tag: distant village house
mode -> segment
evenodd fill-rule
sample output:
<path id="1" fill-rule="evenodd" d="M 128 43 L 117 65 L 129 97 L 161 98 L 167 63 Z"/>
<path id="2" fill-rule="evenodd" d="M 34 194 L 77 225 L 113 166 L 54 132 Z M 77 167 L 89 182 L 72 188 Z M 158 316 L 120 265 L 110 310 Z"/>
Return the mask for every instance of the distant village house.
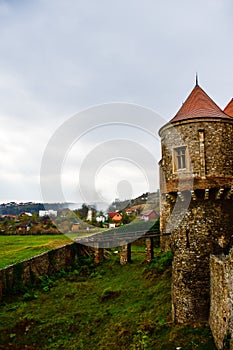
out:
<path id="1" fill-rule="evenodd" d="M 111 212 L 110 214 L 109 212 L 109 217 L 111 222 L 110 222 L 109 226 L 110 228 L 110 224 L 115 224 L 114 228 L 115 227 L 120 226 L 122 219 L 122 215 L 118 212 Z"/>
<path id="2" fill-rule="evenodd" d="M 57 211 L 55 210 L 49 209 L 51 210 L 39 210 L 39 217 L 50 216 L 58 217 L 57 216 Z"/>
<path id="3" fill-rule="evenodd" d="M 149 210 L 145 212 L 144 212 L 140 215 L 137 217 L 140 219 L 145 221 L 145 222 L 147 221 L 154 220 L 158 219 L 159 215 L 153 210 Z"/>

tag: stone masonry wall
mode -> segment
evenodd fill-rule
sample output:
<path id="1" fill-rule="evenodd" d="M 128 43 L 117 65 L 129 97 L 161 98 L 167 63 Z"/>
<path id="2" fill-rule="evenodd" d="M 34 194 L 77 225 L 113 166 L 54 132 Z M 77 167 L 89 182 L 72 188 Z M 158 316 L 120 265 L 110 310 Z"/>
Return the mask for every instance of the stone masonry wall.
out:
<path id="1" fill-rule="evenodd" d="M 75 243 L 71 243 L 62 247 L 49 251 L 33 257 L 32 258 L 13 265 L 7 267 L 0 270 L 0 300 L 12 292 L 16 292 L 24 286 L 31 284 L 37 281 L 39 281 L 39 277 L 43 275 L 50 275 L 75 264 L 80 257 L 80 256 L 84 256 L 92 252 L 92 248 L 83 246 L 79 244 Z"/>
<path id="2" fill-rule="evenodd" d="M 166 198 L 167 193 L 173 195 L 180 191 L 190 191 L 221 188 L 230 189 L 233 184 L 233 122 L 221 120 L 201 118 L 197 120 L 185 121 L 174 124 L 169 124 L 160 130 L 162 150 L 162 158 L 160 162 L 160 190 L 161 194 L 160 219 L 160 226 L 161 234 L 171 231 L 167 226 L 171 214 L 173 210 L 174 204 Z M 173 151 L 175 147 L 186 145 L 188 151 L 187 168 L 176 172 L 173 167 L 174 159 Z M 164 251 L 170 248 L 170 236 L 161 237 L 161 246 Z"/>
<path id="3" fill-rule="evenodd" d="M 171 245 L 174 257 L 172 275 L 172 291 L 173 319 L 180 323 L 203 321 L 208 321 L 210 298 L 210 277 L 209 262 L 210 254 L 227 250 L 232 243 L 233 228 L 232 230 L 233 214 L 231 210 L 233 204 L 232 200 L 207 201 L 199 199 L 191 202 L 188 209 L 179 227 L 173 230 L 171 237 Z M 177 216 L 181 212 L 178 207 Z"/>
<path id="4" fill-rule="evenodd" d="M 210 292 L 210 311 L 209 322 L 213 337 L 218 350 L 226 349 L 233 350 L 233 256 L 232 251 L 229 256 L 217 256 L 211 255 L 210 262 L 211 287 Z"/>
<path id="5" fill-rule="evenodd" d="M 162 249 L 167 250 L 170 246 L 173 252 L 172 287 L 173 320 L 180 323 L 207 321 L 209 316 L 210 296 L 210 270 L 209 265 L 210 255 L 226 251 L 232 243 L 233 231 L 233 190 L 233 121 L 214 118 L 203 118 L 187 120 L 165 125 L 160 131 L 162 150 L 162 158 L 160 162 L 161 217 L 161 234 L 170 233 L 170 236 L 161 236 Z M 177 169 L 176 147 L 186 146 L 186 168 Z"/>
<path id="6" fill-rule="evenodd" d="M 233 122 L 213 120 L 207 119 L 209 120 L 201 119 L 203 120 L 182 122 L 170 125 L 161 130 L 162 155 L 161 166 L 165 181 L 162 181 L 162 193 L 164 190 L 164 186 L 167 186 L 169 181 L 183 176 L 187 178 L 191 175 L 195 177 L 201 177 L 202 169 L 200 160 L 201 156 L 200 143 L 200 130 L 203 132 L 204 136 L 205 168 L 205 177 L 219 177 L 217 176 L 233 177 Z M 184 173 L 174 173 L 173 168 L 173 147 L 186 145 L 188 150 L 188 166 Z"/>

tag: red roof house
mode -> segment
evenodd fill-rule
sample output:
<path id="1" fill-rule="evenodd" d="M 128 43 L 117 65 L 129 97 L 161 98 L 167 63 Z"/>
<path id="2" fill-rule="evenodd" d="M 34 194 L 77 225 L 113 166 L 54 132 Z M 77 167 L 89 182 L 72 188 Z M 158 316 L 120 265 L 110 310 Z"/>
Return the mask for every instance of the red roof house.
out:
<path id="1" fill-rule="evenodd" d="M 233 117 L 233 97 L 231 100 L 226 107 L 225 106 L 224 113 L 225 113 L 231 117 Z"/>
<path id="2" fill-rule="evenodd" d="M 139 216 L 137 217 L 145 221 L 154 220 L 155 220 L 160 216 L 153 210 L 149 210 L 145 212 L 144 212 Z"/>
<path id="3" fill-rule="evenodd" d="M 226 115 L 226 110 L 222 111 L 217 105 L 206 93 L 197 83 L 196 85 L 175 116 L 170 120 L 170 124 L 188 119 L 195 119 L 199 117 L 215 117 L 227 119 L 231 118 L 227 113 Z M 230 107 L 233 108 L 233 106 Z"/>
<path id="4" fill-rule="evenodd" d="M 116 226 L 119 226 L 121 222 L 122 218 L 122 215 L 118 212 L 113 212 L 109 213 L 109 218 L 110 218 L 112 222 L 116 224 Z"/>

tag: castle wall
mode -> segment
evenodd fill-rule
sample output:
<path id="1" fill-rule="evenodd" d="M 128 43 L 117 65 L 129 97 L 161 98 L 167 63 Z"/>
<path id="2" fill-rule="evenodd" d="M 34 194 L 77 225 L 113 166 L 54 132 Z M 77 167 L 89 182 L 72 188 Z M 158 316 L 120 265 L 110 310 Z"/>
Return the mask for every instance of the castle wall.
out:
<path id="1" fill-rule="evenodd" d="M 205 172 L 204 176 L 213 180 L 212 187 L 216 184 L 216 178 L 224 176 L 227 177 L 233 177 L 233 123 L 227 121 L 209 120 L 201 119 L 203 120 L 181 122 L 175 124 L 171 124 L 161 130 L 162 156 L 161 164 L 163 175 L 166 180 L 161 182 L 162 192 L 169 192 L 173 190 L 177 190 L 176 181 L 171 181 L 177 179 L 181 180 L 190 176 L 197 178 L 202 178 L 202 165 L 200 161 L 201 146 L 200 134 L 203 130 L 204 138 L 205 168 Z M 188 149 L 189 160 L 188 165 L 188 169 L 183 173 L 174 173 L 173 169 L 172 148 L 182 145 L 186 145 Z M 211 181 L 209 183 L 211 186 Z"/>
<path id="2" fill-rule="evenodd" d="M 91 247 L 85 247 L 77 243 L 72 243 L 49 251 L 33 257 L 31 259 L 25 260 L 16 264 L 8 266 L 0 270 L 0 300 L 6 296 L 12 293 L 16 293 L 23 289 L 26 285 L 31 285 L 36 282 L 40 281 L 40 276 L 53 274 L 67 268 L 69 266 L 74 266 L 75 264 L 81 256 L 87 256 L 94 251 Z"/>
<path id="3" fill-rule="evenodd" d="M 178 323 L 207 321 L 209 316 L 210 298 L 210 271 L 209 267 L 210 255 L 214 253 L 226 252 L 232 243 L 233 231 L 233 190 L 233 122 L 211 118 L 200 118 L 196 120 L 186 120 L 165 126 L 160 132 L 162 145 L 162 158 L 160 162 L 161 215 L 161 233 L 171 233 L 170 237 L 165 235 L 161 237 L 162 250 L 171 248 L 173 252 L 172 295 L 173 319 Z M 186 167 L 177 171 L 174 166 L 174 156 L 176 147 L 187 146 Z"/>
<path id="4" fill-rule="evenodd" d="M 172 290 L 173 318 L 179 323 L 203 321 L 208 320 L 210 299 L 210 281 L 209 258 L 211 253 L 217 253 L 227 251 L 232 242 L 232 229 L 233 215 L 230 209 L 233 203 L 232 200 L 220 200 L 215 202 L 198 199 L 190 202 L 189 208 L 182 220 L 181 225 L 172 231 L 171 238 L 171 247 L 173 251 Z M 180 211 L 178 207 L 176 215 L 180 216 Z M 179 204 L 183 206 L 183 201 Z"/>
<path id="5" fill-rule="evenodd" d="M 221 121 L 202 118 L 202 120 L 183 121 L 175 124 L 166 126 L 161 130 L 162 158 L 160 162 L 160 190 L 161 194 L 160 223 L 161 234 L 171 231 L 171 229 L 168 224 L 177 196 L 177 192 L 188 191 L 217 189 L 223 188 L 226 192 L 233 184 L 233 123 L 223 120 Z M 187 167 L 185 171 L 174 172 L 173 163 L 173 148 L 186 144 L 188 150 Z M 170 248 L 170 240 L 169 236 L 161 237 L 161 246 L 162 250 L 166 250 Z M 172 201 L 165 196 L 169 194 L 174 197 Z"/>
<path id="6" fill-rule="evenodd" d="M 210 262 L 210 276 L 211 281 L 210 296 L 210 311 L 209 322 L 213 337 L 218 350 L 226 349 L 233 350 L 233 268 L 233 258 L 232 253 L 228 256 L 217 256 L 211 255 Z"/>

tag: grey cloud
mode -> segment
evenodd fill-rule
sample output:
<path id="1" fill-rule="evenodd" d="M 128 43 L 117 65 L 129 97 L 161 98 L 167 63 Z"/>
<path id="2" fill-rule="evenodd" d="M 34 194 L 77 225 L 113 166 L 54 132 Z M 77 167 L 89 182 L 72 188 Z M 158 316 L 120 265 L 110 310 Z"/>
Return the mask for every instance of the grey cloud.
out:
<path id="1" fill-rule="evenodd" d="M 229 0 L 185 1 L 125 1 L 110 2 L 106 0 L 86 2 L 82 1 L 42 0 L 35 2 L 25 1 L 0 1 L 0 114 L 2 135 L 5 134 L 4 142 L 10 162 L 15 165 L 13 174 L 35 174 L 32 178 L 36 180 L 39 163 L 50 136 L 69 116 L 92 105 L 115 101 L 130 102 L 143 105 L 157 110 L 168 119 L 173 116 L 194 85 L 195 72 L 198 71 L 200 83 L 222 108 L 232 96 L 233 79 L 232 74 L 233 49 L 231 43 L 233 25 L 231 17 L 233 3 Z M 2 171 L 7 173 L 10 168 L 8 159 L 2 166 Z M 23 146 L 23 157 L 13 150 Z M 13 199 L 11 190 L 9 188 L 9 199 Z M 31 190 L 28 185 L 28 198 Z M 35 189 L 39 185 L 34 181 Z M 15 185 L 15 197 L 18 190 Z M 22 138 L 28 142 L 23 143 Z"/>

